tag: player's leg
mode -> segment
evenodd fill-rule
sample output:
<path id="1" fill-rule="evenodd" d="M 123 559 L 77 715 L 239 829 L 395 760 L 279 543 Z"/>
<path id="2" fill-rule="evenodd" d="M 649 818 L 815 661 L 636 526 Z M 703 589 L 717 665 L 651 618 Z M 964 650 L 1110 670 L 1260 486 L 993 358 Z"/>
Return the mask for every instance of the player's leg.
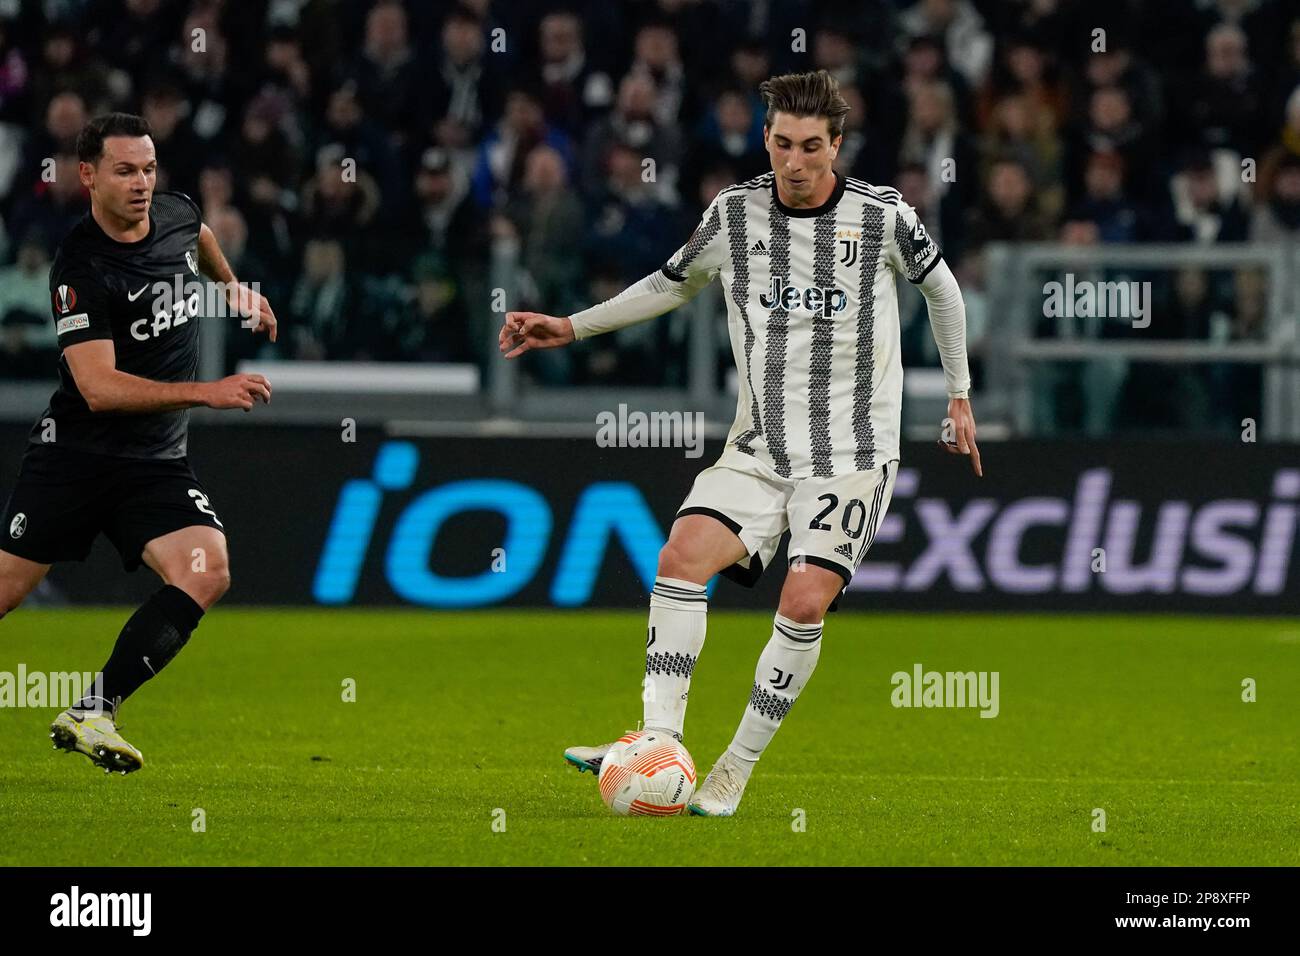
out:
<path id="1" fill-rule="evenodd" d="M 16 609 L 39 584 L 55 562 L 84 560 L 99 529 L 100 494 L 99 477 L 93 461 L 46 446 L 31 446 L 24 455 L 12 492 L 0 518 L 0 617 Z"/>
<path id="2" fill-rule="evenodd" d="M 225 534 L 211 526 L 188 526 L 153 538 L 144 545 L 139 557 L 163 579 L 165 585 L 136 610 L 120 633 L 108 661 L 102 666 L 97 687 L 57 717 L 50 730 L 57 747 L 84 753 L 107 772 L 116 770 L 124 774 L 144 766 L 142 753 L 123 738 L 115 726 L 119 705 L 158 673 L 183 649 L 206 609 L 219 600 L 230 584 Z"/>
<path id="3" fill-rule="evenodd" d="M 707 608 L 707 583 L 715 574 L 738 565 L 759 574 L 762 562 L 770 558 L 784 529 L 785 507 L 791 486 L 760 473 L 749 456 L 731 452 L 698 475 L 660 552 L 656 579 L 652 590 L 647 634 L 645 679 L 642 686 L 643 726 L 668 733 L 681 740 L 691 678 L 706 636 Z M 566 751 L 566 759 L 580 769 L 597 772 L 610 744 L 593 747 L 574 747 Z"/>
<path id="4" fill-rule="evenodd" d="M 0 619 L 10 612 L 16 609 L 37 586 L 49 570 L 51 565 L 30 560 L 0 549 Z"/>
<path id="5" fill-rule="evenodd" d="M 733 530 L 712 516 L 689 514 L 678 517 L 660 554 L 657 575 L 651 594 L 646 649 L 646 670 L 642 695 L 644 728 L 663 730 L 681 740 L 692 673 L 705 642 L 707 618 L 707 582 L 718 572 L 744 559 L 749 550 Z"/>
<path id="6" fill-rule="evenodd" d="M 139 607 L 126 623 L 102 672 L 102 705 L 120 705 L 146 682 L 158 674 L 185 646 L 206 610 L 223 596 L 231 583 L 225 535 L 216 528 L 199 525 L 179 529 L 147 541 L 141 556 L 144 562 L 162 578 L 164 585 Z M 86 699 L 81 703 L 88 708 L 96 702 Z"/>
<path id="7" fill-rule="evenodd" d="M 846 584 L 840 572 L 800 562 L 791 567 L 784 584 L 771 635 L 759 657 L 750 696 L 735 735 L 691 801 L 690 811 L 698 816 L 730 816 L 736 810 L 753 769 L 816 668 L 821 651 L 822 623 L 826 611 Z"/>
<path id="8" fill-rule="evenodd" d="M 678 516 L 659 555 L 657 574 L 651 593 L 646 649 L 646 672 L 642 688 L 643 728 L 661 730 L 681 740 L 691 676 L 705 639 L 707 616 L 707 582 L 722 569 L 746 558 L 746 547 L 732 529 L 715 518 L 701 513 Z M 565 758 L 581 771 L 599 772 L 600 765 L 611 744 L 567 748 Z"/>
<path id="9" fill-rule="evenodd" d="M 789 507 L 791 564 L 785 580 L 771 636 L 759 658 L 750 697 L 733 740 L 691 801 L 690 810 L 698 815 L 727 816 L 736 811 L 751 772 L 815 670 L 820 655 L 823 618 L 848 583 L 869 546 L 890 502 L 897 463 L 891 462 L 872 470 L 833 479 L 804 479 L 791 496 Z"/>

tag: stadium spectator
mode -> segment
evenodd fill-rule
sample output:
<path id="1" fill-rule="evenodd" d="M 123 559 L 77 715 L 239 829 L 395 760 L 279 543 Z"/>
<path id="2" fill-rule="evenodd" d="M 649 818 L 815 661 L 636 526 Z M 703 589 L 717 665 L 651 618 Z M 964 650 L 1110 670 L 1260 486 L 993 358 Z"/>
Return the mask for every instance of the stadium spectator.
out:
<path id="1" fill-rule="evenodd" d="M 1097 243 L 1130 243 L 1149 238 L 1145 221 L 1137 205 L 1125 197 L 1123 159 L 1116 153 L 1097 152 L 1088 157 L 1085 169 L 1085 192 L 1081 200 L 1072 208 L 1069 219 L 1076 224 L 1086 222 L 1095 226 Z"/>
<path id="2" fill-rule="evenodd" d="M 1186 158 L 1179 172 L 1172 177 L 1169 186 L 1169 201 L 1166 208 L 1165 235 L 1172 241 L 1207 243 L 1241 241 L 1247 237 L 1248 220 L 1236 192 L 1226 193 L 1222 189 L 1210 154 L 1203 150 L 1193 150 Z"/>
<path id="3" fill-rule="evenodd" d="M 454 267 L 487 257 L 487 244 L 482 215 L 470 198 L 468 180 L 461 170 L 453 165 L 448 151 L 440 147 L 429 147 L 423 154 L 414 177 L 413 198 L 401 223 L 399 249 L 392 250 L 395 257 L 408 259 L 427 252 L 437 253 Z"/>
<path id="4" fill-rule="evenodd" d="M 678 211 L 664 201 L 660 190 L 652 183 L 645 182 L 642 176 L 641 154 L 625 145 L 615 144 L 609 152 L 606 170 L 599 193 L 589 209 L 588 256 L 593 263 L 619 275 L 626 286 L 662 266 L 666 258 L 665 250 L 671 253 L 690 230 Z"/>
<path id="5" fill-rule="evenodd" d="M 284 193 L 292 192 L 299 181 L 299 153 L 295 142 L 300 138 L 295 130 L 292 134 L 285 129 L 292 117 L 289 100 L 270 88 L 253 98 L 244 112 L 238 138 L 232 147 L 230 156 L 232 171 L 239 180 L 262 184 L 256 188 Z"/>
<path id="6" fill-rule="evenodd" d="M 902 137 L 899 159 L 900 164 L 918 164 L 924 167 L 929 182 L 939 201 L 944 230 L 951 241 L 961 230 L 961 219 L 968 209 L 980 177 L 977 161 L 977 152 L 969 136 L 961 127 L 955 112 L 951 89 L 940 82 L 917 86 L 910 93 L 909 123 Z"/>
<path id="7" fill-rule="evenodd" d="M 544 143 L 557 150 L 564 159 L 567 167 L 573 163 L 572 146 L 563 132 L 548 125 L 535 92 L 519 86 L 507 95 L 504 117 L 482 141 L 472 179 L 472 191 L 475 199 L 483 209 L 503 205 L 521 180 L 526 157 L 534 146 Z"/>
<path id="8" fill-rule="evenodd" d="M 1055 74 L 1054 66 L 1048 53 L 1027 35 L 1010 37 L 1002 46 L 1002 53 L 980 100 L 978 124 L 985 128 L 990 124 L 996 105 L 1008 97 L 1018 97 L 1027 115 L 1027 125 L 1038 133 L 1051 135 L 1064 126 L 1068 115 L 1069 97 L 1064 85 Z"/>
<path id="9" fill-rule="evenodd" d="M 379 360 L 433 362 L 469 362 L 474 357 L 469 341 L 469 327 L 461 295 L 449 265 L 439 253 L 428 253 L 418 258 L 411 272 L 414 282 L 400 303 L 385 309 L 376 317 L 384 337 L 374 357 Z"/>
<path id="10" fill-rule="evenodd" d="M 19 245 L 16 264 L 0 268 L 0 376 L 19 379 L 48 378 L 55 364 L 57 350 L 56 335 L 49 320 L 49 257 L 46 237 L 33 232 Z"/>
<path id="11" fill-rule="evenodd" d="M 90 112 L 99 113 L 111 108 L 128 92 L 125 74 L 111 72 L 99 58 L 84 48 L 76 32 L 67 24 L 57 23 L 42 37 L 41 56 L 32 73 L 32 100 L 37 112 L 33 118 L 40 115 L 50 101 L 60 94 L 74 94 L 85 104 L 94 104 Z"/>
<path id="12" fill-rule="evenodd" d="M 1250 239 L 1258 241 L 1273 241 L 1300 240 L 1300 156 L 1286 156 L 1278 163 L 1271 180 L 1271 188 L 1264 200 L 1256 205 L 1250 227 Z"/>
<path id="13" fill-rule="evenodd" d="M 1119 87 L 1125 91 L 1130 108 L 1137 116 L 1146 117 L 1157 124 L 1165 114 L 1164 97 L 1158 76 L 1143 59 L 1134 53 L 1130 42 L 1120 31 L 1111 30 L 1106 49 L 1090 54 L 1084 58 L 1082 70 L 1074 75 L 1081 84 L 1072 92 L 1070 106 L 1072 110 L 1086 110 L 1096 90 L 1111 87 Z"/>
<path id="14" fill-rule="evenodd" d="M 1181 141 L 1194 146 L 1231 149 L 1239 155 L 1255 155 L 1262 144 L 1264 93 L 1257 73 L 1249 57 L 1246 33 L 1237 26 L 1225 23 L 1213 27 L 1206 36 L 1204 68 L 1173 103 L 1182 105 L 1181 115 L 1175 123 Z"/>
<path id="15" fill-rule="evenodd" d="M 33 180 L 45 173 L 49 158 L 58 154 L 75 154 L 77 136 L 89 117 L 82 97 L 73 91 L 59 92 L 49 100 L 44 109 L 44 124 L 27 137 L 23 158 L 16 174 L 15 185 L 25 187 Z"/>
<path id="16" fill-rule="evenodd" d="M 1086 116 L 1067 136 L 1064 153 L 1066 193 L 1072 196 L 1081 195 L 1083 190 L 1084 166 L 1088 157 L 1097 152 L 1115 152 L 1122 158 L 1129 185 L 1135 195 L 1146 195 L 1155 191 L 1158 183 L 1158 165 L 1155 160 L 1157 141 L 1146 119 L 1135 116 L 1127 90 L 1113 85 L 1095 89 L 1089 98 Z"/>
<path id="17" fill-rule="evenodd" d="M 261 89 L 271 88 L 291 100 L 296 111 L 305 110 L 317 115 L 325 104 L 319 100 L 320 92 L 315 81 L 316 74 L 304 55 L 301 39 L 292 27 L 282 25 L 273 28 L 268 34 L 258 84 Z"/>
<path id="18" fill-rule="evenodd" d="M 941 38 L 949 61 L 973 88 L 981 86 L 988 72 L 993 56 L 993 39 L 986 29 L 983 19 L 970 0 L 919 0 L 901 14 L 900 25 L 908 36 L 932 36 Z"/>
<path id="19" fill-rule="evenodd" d="M 72 229 L 89 208 L 88 198 L 79 178 L 79 162 L 76 153 L 61 153 L 53 156 L 50 178 L 38 177 L 27 193 L 17 197 L 7 224 L 11 239 L 20 245 L 29 235 L 41 235 L 50 249 Z"/>
<path id="20" fill-rule="evenodd" d="M 987 197 L 972 214 L 966 238 L 974 250 L 994 241 L 1045 241 L 1055 233 L 1054 224 L 1038 207 L 1034 185 L 1028 170 L 1021 161 L 1013 157 L 1003 157 L 992 164 L 989 172 Z"/>
<path id="21" fill-rule="evenodd" d="M 403 165 L 398 153 L 391 147 L 382 128 L 365 115 L 359 100 L 355 83 L 345 80 L 328 94 L 323 119 L 316 130 L 315 152 L 327 146 L 340 146 L 345 157 L 355 160 L 357 167 L 370 173 L 382 191 L 382 209 L 385 217 L 394 218 L 409 206 L 409 189 L 404 180 Z"/>
<path id="22" fill-rule="evenodd" d="M 290 357 L 311 360 L 357 358 L 358 323 L 348 321 L 355 316 L 357 302 L 353 283 L 350 279 L 343 245 L 337 239 L 309 239 L 304 246 L 301 274 L 292 292 L 289 311 L 293 319 L 292 326 L 286 324 Z"/>
<path id="23" fill-rule="evenodd" d="M 496 74 L 487 68 L 484 57 L 485 39 L 479 19 L 464 6 L 453 6 L 444 21 L 441 33 L 441 49 L 434 62 L 439 64 L 439 70 L 432 78 L 432 86 L 429 92 L 435 143 L 454 149 L 472 149 L 500 114 L 501 98 Z"/>
<path id="24" fill-rule="evenodd" d="M 683 106 L 687 104 L 689 85 L 686 68 L 682 60 L 677 36 L 667 23 L 649 23 L 637 31 L 634 44 L 634 57 L 629 72 L 647 75 L 654 85 L 655 93 L 654 116 L 660 124 L 671 127 L 687 117 L 682 116 Z"/>
<path id="25" fill-rule="evenodd" d="M 520 259 L 532 299 L 540 303 L 556 303 L 555 307 L 572 312 L 582 307 L 579 290 L 585 264 L 583 257 L 583 232 L 585 213 L 581 200 L 568 183 L 564 160 L 554 148 L 539 144 L 528 154 L 521 191 L 508 202 L 493 228 L 495 234 L 516 238 L 520 246 Z"/>
<path id="26" fill-rule="evenodd" d="M 0 124 L 20 127 L 26 124 L 30 108 L 29 102 L 32 78 L 27 59 L 21 47 L 14 39 L 8 23 L 0 17 Z M 4 196 L 4 190 L 0 187 L 0 196 Z"/>
<path id="27" fill-rule="evenodd" d="M 585 47 L 582 21 L 574 12 L 565 10 L 549 13 L 542 18 L 539 25 L 540 93 L 546 117 L 573 139 L 580 139 L 592 121 L 610 108 L 614 99 L 614 82 L 606 72 L 597 68 L 589 61 Z"/>
<path id="28" fill-rule="evenodd" d="M 609 152 L 614 143 L 623 144 L 656 161 L 656 181 L 666 185 L 671 197 L 684 157 L 685 144 L 677 125 L 662 125 L 654 114 L 655 93 L 653 82 L 644 74 L 630 73 L 620 81 L 615 108 L 591 125 L 582 149 L 582 182 L 591 190 L 601 181 Z M 682 188 L 689 188 L 690 183 L 683 183 Z M 699 161 L 692 156 L 692 165 Z"/>
<path id="29" fill-rule="evenodd" d="M 750 96 L 732 87 L 722 91 L 706 111 L 693 135 L 690 162 L 693 169 L 701 169 L 722 165 L 734 168 L 742 181 L 751 178 L 771 168 L 764 145 L 762 132 L 765 110 L 755 109 Z M 697 180 L 689 179 L 683 183 L 684 190 L 693 191 L 699 185 Z"/>
<path id="30" fill-rule="evenodd" d="M 221 31 L 216 8 L 200 5 L 193 8 L 187 16 L 172 50 L 178 81 L 191 104 L 192 125 L 195 133 L 205 142 L 212 143 L 225 131 L 232 118 L 237 117 L 243 104 L 242 92 L 229 72 L 230 49 L 227 39 Z"/>
<path id="31" fill-rule="evenodd" d="M 379 256 L 366 256 L 371 226 L 379 209 L 380 199 L 378 186 L 368 172 L 359 167 L 351 167 L 340 146 L 332 145 L 319 150 L 316 160 L 315 174 L 302 190 L 302 218 L 307 234 L 314 237 L 336 239 L 345 246 L 350 260 L 363 267 L 379 268 L 384 261 Z"/>
<path id="32" fill-rule="evenodd" d="M 1061 184 L 1062 145 L 1055 132 L 1055 120 L 1050 111 L 1035 107 L 1029 93 L 1008 94 L 993 106 L 988 129 L 979 147 L 986 164 L 1000 156 L 1015 155 L 1029 171 L 1034 181 L 1041 184 L 1040 200 L 1044 209 L 1052 213 L 1062 208 L 1064 201 L 1064 190 Z"/>
<path id="33" fill-rule="evenodd" d="M 370 8 L 366 18 L 364 46 L 351 71 L 351 77 L 355 81 L 358 98 L 365 112 L 385 129 L 393 146 L 400 149 L 408 131 L 415 126 L 423 93 L 420 72 L 408 34 L 407 14 L 403 5 L 395 0 L 382 0 Z"/>
<path id="34" fill-rule="evenodd" d="M 1258 168 L 1258 187 L 1261 194 L 1268 195 L 1272 193 L 1273 178 L 1280 165 L 1289 158 L 1300 159 L 1300 85 L 1296 85 L 1286 102 L 1283 117 L 1283 125 L 1275 141 L 1260 161 Z"/>
<path id="35" fill-rule="evenodd" d="M 160 158 L 157 186 L 159 190 L 172 189 L 182 191 L 192 196 L 197 192 L 199 171 L 208 150 L 190 128 L 185 116 L 188 106 L 180 90 L 172 84 L 163 82 L 150 87 L 143 96 L 141 114 L 149 123 L 157 157 L 165 157 L 165 164 Z"/>

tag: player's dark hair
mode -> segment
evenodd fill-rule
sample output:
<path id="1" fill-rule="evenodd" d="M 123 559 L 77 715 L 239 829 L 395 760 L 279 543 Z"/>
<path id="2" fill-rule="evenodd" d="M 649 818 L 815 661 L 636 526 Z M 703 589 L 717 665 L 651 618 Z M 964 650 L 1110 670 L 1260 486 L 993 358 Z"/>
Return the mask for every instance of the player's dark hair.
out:
<path id="1" fill-rule="evenodd" d="M 768 108 L 764 126 L 771 127 L 776 111 L 802 117 L 815 116 L 825 117 L 829 122 L 831 142 L 843 133 L 846 115 L 851 108 L 840 93 L 838 81 L 825 69 L 812 72 L 774 76 L 762 82 L 758 88 Z"/>
<path id="2" fill-rule="evenodd" d="M 152 135 L 149 123 L 141 116 L 125 113 L 115 112 L 95 117 L 86 124 L 78 135 L 76 147 L 79 160 L 94 165 L 102 157 L 105 138 L 116 136 L 140 137 Z"/>

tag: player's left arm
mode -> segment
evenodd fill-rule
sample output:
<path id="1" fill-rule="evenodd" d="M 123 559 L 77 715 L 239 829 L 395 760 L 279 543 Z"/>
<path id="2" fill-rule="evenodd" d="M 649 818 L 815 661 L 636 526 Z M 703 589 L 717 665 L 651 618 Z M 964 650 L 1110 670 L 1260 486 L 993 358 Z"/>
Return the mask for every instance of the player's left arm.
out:
<path id="1" fill-rule="evenodd" d="M 948 264 L 941 257 L 918 285 L 926 300 L 930 323 L 944 369 L 946 388 L 949 397 L 948 417 L 951 422 L 952 436 L 941 439 L 941 444 L 949 453 L 969 455 L 976 475 L 982 477 L 981 459 L 975 440 L 976 426 L 969 398 L 970 381 L 965 336 L 965 309 L 959 286 Z"/>
<path id="2" fill-rule="evenodd" d="M 982 466 L 975 440 L 975 422 L 969 399 L 970 377 L 967 357 L 965 307 L 956 279 L 937 245 L 929 235 L 912 206 L 900 202 L 895 214 L 891 242 L 887 245 L 890 266 L 918 287 L 926 299 L 929 318 L 944 370 L 948 398 L 948 419 L 951 423 L 951 436 L 945 434 L 940 442 L 949 453 L 968 455 L 976 475 L 982 477 Z"/>
<path id="3" fill-rule="evenodd" d="M 198 263 L 200 271 L 206 276 L 221 284 L 226 291 L 227 301 L 237 313 L 255 323 L 248 326 L 254 331 L 267 331 L 271 343 L 277 340 L 277 320 L 267 299 L 254 289 L 239 282 L 220 248 L 214 233 L 206 224 L 201 224 L 198 242 Z"/>

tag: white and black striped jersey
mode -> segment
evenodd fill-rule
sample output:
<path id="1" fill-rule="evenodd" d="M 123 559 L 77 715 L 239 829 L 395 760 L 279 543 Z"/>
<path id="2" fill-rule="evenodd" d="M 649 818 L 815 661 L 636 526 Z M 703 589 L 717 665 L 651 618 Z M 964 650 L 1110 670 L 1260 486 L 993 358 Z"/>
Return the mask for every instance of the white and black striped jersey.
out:
<path id="1" fill-rule="evenodd" d="M 700 287 L 719 275 L 723 286 L 733 350 L 739 373 L 738 407 L 727 443 L 789 477 L 830 476 L 871 469 L 898 458 L 903 380 L 895 272 L 918 284 L 941 262 L 941 253 L 912 209 L 896 191 L 837 174 L 835 190 L 823 206 L 804 209 L 784 206 L 777 193 L 774 173 L 723 189 L 709 206 L 692 236 L 665 264 L 661 273 L 672 281 Z"/>

